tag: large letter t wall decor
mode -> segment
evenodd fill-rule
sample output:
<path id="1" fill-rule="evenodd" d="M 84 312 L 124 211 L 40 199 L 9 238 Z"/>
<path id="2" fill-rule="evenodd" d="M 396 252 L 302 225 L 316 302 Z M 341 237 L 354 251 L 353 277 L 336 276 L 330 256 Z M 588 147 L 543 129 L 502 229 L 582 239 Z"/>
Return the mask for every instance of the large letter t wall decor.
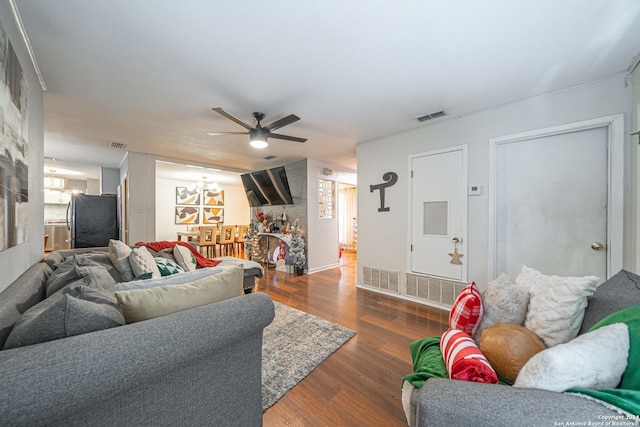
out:
<path id="1" fill-rule="evenodd" d="M 387 182 L 374 185 L 370 185 L 370 192 L 374 192 L 376 190 L 380 190 L 380 207 L 378 208 L 378 212 L 386 212 L 390 211 L 390 207 L 385 207 L 385 188 L 389 187 L 395 184 L 398 179 L 398 175 L 394 172 L 388 172 L 383 174 L 383 180 Z"/>

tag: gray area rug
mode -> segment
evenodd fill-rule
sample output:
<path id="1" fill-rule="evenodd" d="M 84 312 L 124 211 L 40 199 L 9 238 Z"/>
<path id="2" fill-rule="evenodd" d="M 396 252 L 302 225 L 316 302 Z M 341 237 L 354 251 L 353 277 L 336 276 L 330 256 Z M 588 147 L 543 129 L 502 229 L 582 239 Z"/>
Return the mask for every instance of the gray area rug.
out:
<path id="1" fill-rule="evenodd" d="M 263 411 L 269 408 L 285 394 L 353 336 L 356 332 L 349 329 L 274 301 L 275 309 L 275 317 L 272 323 L 264 329 L 263 342 L 262 375 L 262 399 Z"/>

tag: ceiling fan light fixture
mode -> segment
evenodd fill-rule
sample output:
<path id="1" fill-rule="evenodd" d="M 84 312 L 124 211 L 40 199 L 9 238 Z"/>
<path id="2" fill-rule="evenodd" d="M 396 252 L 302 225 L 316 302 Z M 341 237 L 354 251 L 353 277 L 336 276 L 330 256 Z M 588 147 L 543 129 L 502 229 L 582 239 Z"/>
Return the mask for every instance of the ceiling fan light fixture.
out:
<path id="1" fill-rule="evenodd" d="M 250 141 L 250 145 L 254 148 L 260 149 L 265 148 L 269 145 L 268 144 L 266 141 L 258 139 L 253 139 Z"/>
<path id="2" fill-rule="evenodd" d="M 267 139 L 267 135 L 260 129 L 253 129 L 249 132 L 250 136 L 250 145 L 254 148 L 260 149 L 268 147 Z"/>

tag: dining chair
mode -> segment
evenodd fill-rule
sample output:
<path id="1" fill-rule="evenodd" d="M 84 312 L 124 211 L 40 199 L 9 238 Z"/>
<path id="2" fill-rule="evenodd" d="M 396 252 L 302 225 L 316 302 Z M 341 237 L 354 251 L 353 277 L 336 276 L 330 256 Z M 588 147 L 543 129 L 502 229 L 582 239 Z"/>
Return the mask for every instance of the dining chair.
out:
<path id="1" fill-rule="evenodd" d="M 224 225 L 221 227 L 221 231 L 218 238 L 218 242 L 220 246 L 220 256 L 229 255 L 233 255 L 233 249 L 235 237 L 235 226 L 231 225 Z"/>
<path id="2" fill-rule="evenodd" d="M 216 237 L 217 233 L 217 226 L 201 226 L 199 238 L 197 243 L 199 252 L 202 254 L 202 250 L 205 249 L 206 250 L 204 254 L 207 258 L 215 258 L 217 255 L 216 244 L 217 246 L 217 241 Z M 213 251 L 213 256 L 210 255 Z"/>
<path id="3" fill-rule="evenodd" d="M 238 234 L 235 237 L 235 245 L 237 248 L 237 254 L 239 255 L 245 251 L 245 246 L 246 236 L 248 232 L 249 226 L 250 225 L 240 225 L 238 230 Z"/>

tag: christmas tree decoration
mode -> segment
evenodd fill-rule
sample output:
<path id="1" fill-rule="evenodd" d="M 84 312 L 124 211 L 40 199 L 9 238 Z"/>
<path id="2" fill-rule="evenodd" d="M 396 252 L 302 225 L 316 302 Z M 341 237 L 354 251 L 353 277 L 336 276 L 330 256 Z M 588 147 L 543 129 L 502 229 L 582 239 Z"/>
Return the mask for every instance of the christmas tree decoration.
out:
<path id="1" fill-rule="evenodd" d="M 304 267 L 306 259 L 306 256 L 304 252 L 305 244 L 304 238 L 302 233 L 299 227 L 299 223 L 297 218 L 293 225 L 294 229 L 292 233 L 292 238 L 290 246 L 289 255 L 291 259 L 296 270 L 296 275 L 302 275 L 304 271 Z"/>

